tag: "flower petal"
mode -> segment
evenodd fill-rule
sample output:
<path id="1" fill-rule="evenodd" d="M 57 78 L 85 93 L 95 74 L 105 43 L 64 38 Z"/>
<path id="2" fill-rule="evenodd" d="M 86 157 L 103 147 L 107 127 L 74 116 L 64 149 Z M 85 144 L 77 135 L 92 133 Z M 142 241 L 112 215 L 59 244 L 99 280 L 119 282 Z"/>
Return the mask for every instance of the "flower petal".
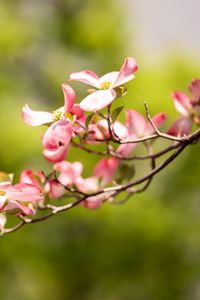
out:
<path id="1" fill-rule="evenodd" d="M 189 134 L 192 127 L 193 122 L 192 119 L 184 117 L 179 117 L 179 118 L 175 120 L 175 121 L 168 130 L 167 133 L 174 136 L 180 136 L 187 135 Z"/>
<path id="2" fill-rule="evenodd" d="M 100 77 L 99 81 L 100 79 L 100 83 L 106 82 L 110 82 L 112 84 L 111 87 L 114 85 L 119 75 L 119 72 L 110 72 L 106 74 L 101 77 Z"/>
<path id="3" fill-rule="evenodd" d="M 66 186 L 69 185 L 74 184 L 78 176 L 79 177 L 81 175 L 83 167 L 82 163 L 78 162 L 71 163 L 66 161 L 62 161 L 60 162 L 55 164 L 54 166 L 54 170 L 60 172 L 59 180 L 62 184 Z"/>
<path id="4" fill-rule="evenodd" d="M 89 70 L 86 70 L 84 71 L 73 73 L 70 75 L 70 81 L 74 80 L 75 81 L 79 81 L 88 84 L 97 88 L 99 88 L 101 87 L 99 79 L 97 75 L 93 72 Z"/>
<path id="5" fill-rule="evenodd" d="M 157 128 L 158 128 L 163 124 L 167 117 L 165 113 L 162 112 L 158 114 L 153 117 L 152 116 L 152 120 L 154 124 L 156 127 Z M 150 123 L 149 121 L 147 124 L 147 126 L 145 130 L 145 135 L 149 135 L 154 133 L 155 131 L 153 127 Z"/>
<path id="6" fill-rule="evenodd" d="M 43 137 L 43 144 L 44 148 L 50 151 L 54 151 L 58 149 L 59 147 L 63 145 L 67 145 L 71 139 L 72 135 L 72 126 L 70 121 L 62 119 L 54 123 L 48 128 Z"/>
<path id="7" fill-rule="evenodd" d="M 126 125 L 128 129 L 130 134 L 134 134 L 137 137 L 143 136 L 144 133 L 147 125 L 147 122 L 143 116 L 138 112 L 134 110 L 128 110 L 126 113 Z"/>
<path id="8" fill-rule="evenodd" d="M 128 157 L 129 155 L 130 154 L 131 154 L 136 147 L 137 147 L 138 143 L 130 143 L 126 144 L 121 144 L 117 149 L 117 153 L 124 157 Z"/>
<path id="9" fill-rule="evenodd" d="M 178 112 L 182 115 L 184 116 L 188 116 L 189 112 L 190 109 L 192 108 L 189 97 L 183 93 L 178 91 L 176 93 L 175 91 L 172 95 L 174 102 L 175 107 Z"/>
<path id="10" fill-rule="evenodd" d="M 23 107 L 22 112 L 22 116 L 26 124 L 33 126 L 37 126 L 53 122 L 54 121 L 53 116 L 51 113 L 42 111 L 35 111 L 31 110 L 27 104 Z"/>
<path id="11" fill-rule="evenodd" d="M 76 119 L 78 120 L 82 118 L 84 114 L 84 111 L 81 109 L 79 104 L 74 104 L 70 111 L 71 114 L 76 115 Z"/>
<path id="12" fill-rule="evenodd" d="M 112 89 L 108 89 L 106 90 L 99 90 L 89 95 L 83 100 L 81 101 L 80 106 L 84 111 L 88 111 L 95 112 L 105 107 L 111 103 L 115 98 L 116 96 L 116 92 Z"/>
<path id="13" fill-rule="evenodd" d="M 96 177 L 100 177 L 102 180 L 104 185 L 112 181 L 112 179 L 116 171 L 119 164 L 119 160 L 116 158 L 114 157 L 110 157 L 112 158 L 104 158 L 100 160 L 97 164 L 94 169 L 93 175 Z"/>
<path id="14" fill-rule="evenodd" d="M 68 152 L 68 145 L 65 145 L 60 147 L 55 151 L 50 151 L 45 149 L 43 150 L 43 154 L 46 160 L 52 163 L 56 163 L 61 161 L 64 160 Z"/>
<path id="15" fill-rule="evenodd" d="M 122 66 L 117 79 L 114 85 L 115 87 L 123 84 L 133 79 L 134 77 L 134 75 L 133 75 L 138 69 L 138 67 L 135 59 L 130 57 L 126 58 L 123 65 Z"/>
<path id="16" fill-rule="evenodd" d="M 70 112 L 71 112 L 71 110 L 74 104 L 75 100 L 75 92 L 72 88 L 72 87 L 66 84 L 62 84 L 61 86 L 63 91 L 65 103 L 64 104 L 64 109 L 63 113 Z"/>
<path id="17" fill-rule="evenodd" d="M 76 186 L 79 190 L 80 191 L 84 193 L 91 193 L 97 191 L 99 188 L 98 179 L 95 177 L 90 177 L 83 179 L 85 178 L 80 177 L 79 176 L 76 180 L 75 184 Z"/>
<path id="18" fill-rule="evenodd" d="M 196 80 L 193 80 L 189 86 L 189 90 L 190 90 L 193 96 L 192 101 L 194 103 L 198 103 L 200 100 L 200 80 L 198 79 L 194 79 Z"/>

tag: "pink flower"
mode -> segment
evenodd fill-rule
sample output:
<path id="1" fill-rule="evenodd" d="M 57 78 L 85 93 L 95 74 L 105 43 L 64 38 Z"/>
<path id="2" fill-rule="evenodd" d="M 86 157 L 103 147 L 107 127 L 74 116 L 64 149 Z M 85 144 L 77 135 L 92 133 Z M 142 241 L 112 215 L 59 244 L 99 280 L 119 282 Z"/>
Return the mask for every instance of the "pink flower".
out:
<path id="1" fill-rule="evenodd" d="M 195 79 L 197 80 L 193 80 L 189 86 L 189 90 L 191 91 L 192 95 L 191 99 L 186 95 L 183 93 L 179 91 L 173 93 L 172 95 L 174 103 L 176 109 L 181 115 L 182 116 L 178 117 L 168 130 L 168 134 L 176 136 L 179 136 L 188 135 L 190 132 L 194 121 L 198 126 L 200 123 L 200 107 L 199 103 L 200 99 L 200 80 Z"/>
<path id="2" fill-rule="evenodd" d="M 63 84 L 62 87 L 64 95 L 64 106 L 53 112 L 52 113 L 40 111 L 33 111 L 26 105 L 23 107 L 22 114 L 24 121 L 29 125 L 33 126 L 37 126 L 45 124 L 47 125 L 51 124 L 45 133 L 43 137 L 44 155 L 46 159 L 52 162 L 55 162 L 63 160 L 67 152 L 67 146 L 71 139 L 73 132 L 72 121 L 73 123 L 73 115 L 78 120 L 83 118 L 83 112 L 78 104 L 74 104 L 75 100 L 75 93 L 73 89 L 69 85 Z"/>
<path id="3" fill-rule="evenodd" d="M 111 182 L 115 174 L 119 164 L 119 160 L 117 158 L 113 157 L 109 158 L 102 158 L 97 164 L 94 169 L 93 175 L 96 177 L 100 178 L 102 179 L 102 183 L 103 185 Z"/>
<path id="4" fill-rule="evenodd" d="M 44 183 L 45 179 L 45 177 L 43 173 L 42 172 L 42 171 L 33 172 L 31 169 L 27 169 L 23 171 L 20 176 L 20 183 L 22 183 L 31 184 L 39 187 L 40 189 L 41 187 L 41 183 Z"/>
<path id="5" fill-rule="evenodd" d="M 107 106 L 117 97 L 117 93 L 116 88 L 121 87 L 121 91 L 123 95 L 124 89 L 122 85 L 134 78 L 134 73 L 137 71 L 138 67 L 135 59 L 129 57 L 125 59 L 125 60 L 119 72 L 111 72 L 106 74 L 99 78 L 96 74 L 91 71 L 87 70 L 70 74 L 70 80 L 79 81 L 91 85 L 99 90 L 93 92 L 82 101 L 81 100 L 80 106 L 84 111 L 88 111 L 95 112 Z"/>
<path id="6" fill-rule="evenodd" d="M 81 175 L 83 167 L 82 163 L 78 162 L 71 163 L 66 161 L 61 161 L 63 162 L 56 163 L 54 166 L 54 170 L 60 173 L 59 177 L 59 181 L 64 185 L 66 186 L 70 185 L 75 184 L 77 178 Z"/>
<path id="7" fill-rule="evenodd" d="M 34 214 L 33 205 L 35 203 L 43 200 L 43 197 L 41 189 L 37 186 L 30 184 L 23 183 L 19 183 L 15 185 L 10 185 L 6 184 L 6 185 L 1 184 L 0 189 L 0 212 L 6 212 L 14 214 L 30 215 Z"/>
<path id="8" fill-rule="evenodd" d="M 139 112 L 132 110 L 128 110 L 126 113 L 126 122 L 125 124 L 128 130 L 128 134 L 125 140 L 134 140 L 132 139 L 141 138 L 150 135 L 154 133 L 154 130 L 152 126 Z M 127 156 L 137 147 L 138 143 L 129 143 L 127 144 L 122 144 L 118 147 L 117 152 L 121 155 L 126 157 Z M 166 119 L 166 115 L 162 112 L 153 117 L 152 119 L 157 128 L 159 128 Z"/>

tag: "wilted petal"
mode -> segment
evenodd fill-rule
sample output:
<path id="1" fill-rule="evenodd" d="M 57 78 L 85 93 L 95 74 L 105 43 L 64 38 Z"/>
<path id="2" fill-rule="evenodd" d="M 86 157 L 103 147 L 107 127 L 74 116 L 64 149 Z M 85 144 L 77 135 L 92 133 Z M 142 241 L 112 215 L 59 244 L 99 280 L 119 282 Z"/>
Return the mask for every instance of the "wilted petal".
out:
<path id="1" fill-rule="evenodd" d="M 70 86 L 66 84 L 62 84 L 62 88 L 64 96 L 65 103 L 64 104 L 64 112 L 62 113 L 70 112 L 74 104 L 75 100 L 75 92 Z"/>
<path id="2" fill-rule="evenodd" d="M 56 163 L 64 160 L 68 152 L 68 145 L 63 145 L 65 146 L 60 146 L 57 150 L 53 151 L 50 151 L 45 149 L 43 150 L 43 154 L 46 160 L 47 160 L 52 163 Z"/>
<path id="3" fill-rule="evenodd" d="M 180 136 L 187 135 L 189 134 L 192 127 L 193 122 L 192 119 L 184 117 L 179 117 L 181 118 L 176 119 L 174 123 L 172 125 L 168 130 L 167 133 L 174 136 Z"/>
<path id="4" fill-rule="evenodd" d="M 119 160 L 117 158 L 113 157 L 109 158 L 102 158 L 97 164 L 94 169 L 93 175 L 102 179 L 104 185 L 112 181 L 113 177 L 114 176 L 116 171 L 119 164 Z"/>
<path id="5" fill-rule="evenodd" d="M 83 100 L 81 101 L 80 106 L 84 111 L 88 111 L 95 112 L 107 106 L 114 100 L 116 96 L 116 92 L 112 89 L 109 89 L 105 90 L 99 90 L 89 95 Z"/>
<path id="6" fill-rule="evenodd" d="M 115 87 L 123 84 L 133 79 L 134 77 L 134 75 L 133 75 L 138 69 L 138 67 L 135 59 L 130 57 L 126 58 L 123 65 L 122 66 L 117 79 L 114 85 Z"/>
<path id="7" fill-rule="evenodd" d="M 134 134 L 137 137 L 143 136 L 144 133 L 147 125 L 147 121 L 145 119 L 139 112 L 132 110 L 128 110 L 126 113 L 126 125 L 128 129 L 130 134 Z"/>
<path id="8" fill-rule="evenodd" d="M 189 112 L 190 109 L 192 108 L 189 97 L 183 93 L 178 91 L 178 92 L 173 93 L 172 95 L 174 102 L 175 107 L 178 112 L 184 116 L 188 116 Z"/>
<path id="9" fill-rule="evenodd" d="M 97 75 L 93 72 L 89 70 L 86 70 L 84 71 L 73 73 L 70 75 L 70 81 L 74 80 L 75 81 L 79 81 L 88 84 L 97 88 L 99 88 L 101 87 L 99 79 Z"/>
<path id="10" fill-rule="evenodd" d="M 25 105 L 22 110 L 22 116 L 26 124 L 33 126 L 37 126 L 50 123 L 54 121 L 53 116 L 51 113 L 42 111 L 34 111 L 30 109 L 28 105 Z"/>
<path id="11" fill-rule="evenodd" d="M 192 101 L 194 103 L 198 103 L 200 100 L 200 80 L 198 79 L 194 79 L 196 80 L 193 80 L 189 86 L 189 90 L 190 90 L 193 96 Z"/>
<path id="12" fill-rule="evenodd" d="M 44 148 L 50 151 L 55 151 L 61 146 L 67 145 L 70 141 L 72 136 L 72 126 L 70 121 L 62 119 L 64 120 L 60 120 L 54 123 L 48 128 L 43 137 L 43 144 Z"/>

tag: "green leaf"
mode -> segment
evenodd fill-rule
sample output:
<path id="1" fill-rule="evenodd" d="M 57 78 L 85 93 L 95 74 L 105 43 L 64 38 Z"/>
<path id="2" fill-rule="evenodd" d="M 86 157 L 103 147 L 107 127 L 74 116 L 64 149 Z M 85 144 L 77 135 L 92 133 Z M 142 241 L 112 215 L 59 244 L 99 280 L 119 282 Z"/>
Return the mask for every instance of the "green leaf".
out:
<path id="1" fill-rule="evenodd" d="M 111 117 L 113 124 L 116 120 L 118 116 L 121 112 L 124 107 L 125 106 L 121 106 L 119 107 L 118 107 L 112 111 L 111 116 Z"/>

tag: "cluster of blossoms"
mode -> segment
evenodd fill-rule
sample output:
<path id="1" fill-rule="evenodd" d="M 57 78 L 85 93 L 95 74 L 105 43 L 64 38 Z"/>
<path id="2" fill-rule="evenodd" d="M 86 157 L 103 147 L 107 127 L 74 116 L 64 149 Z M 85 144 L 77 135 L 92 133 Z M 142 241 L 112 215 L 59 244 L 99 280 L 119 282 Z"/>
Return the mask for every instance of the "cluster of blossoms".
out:
<path id="1" fill-rule="evenodd" d="M 47 129 L 42 137 L 43 153 L 46 160 L 53 164 L 51 174 L 46 175 L 41 171 L 24 170 L 21 175 L 19 183 L 12 185 L 12 176 L 5 173 L 0 173 L 0 232 L 10 232 L 5 228 L 6 220 L 6 214 L 13 214 L 21 220 L 22 224 L 34 221 L 34 217 L 39 210 L 51 210 L 53 214 L 78 204 L 90 209 L 96 209 L 105 201 L 113 202 L 116 195 L 123 191 L 128 191 L 129 195 L 133 193 L 143 191 L 149 184 L 154 173 L 156 173 L 155 159 L 171 150 L 181 147 L 185 141 L 184 137 L 189 135 L 192 128 L 193 123 L 200 125 L 200 80 L 193 80 L 189 87 L 192 95 L 191 99 L 182 92 L 176 92 L 172 94 L 176 110 L 181 114 L 165 133 L 160 133 L 159 128 L 166 120 L 166 114 L 161 112 L 150 118 L 147 111 L 147 119 L 137 111 L 130 109 L 126 111 L 124 125 L 117 119 L 123 107 L 111 109 L 112 103 L 115 99 L 122 97 L 127 91 L 125 84 L 134 78 L 138 68 L 135 58 L 127 57 L 124 62 L 119 72 L 111 72 L 99 77 L 90 70 L 73 73 L 69 76 L 69 82 L 78 81 L 94 87 L 88 90 L 88 94 L 79 104 L 75 103 L 76 95 L 74 90 L 69 84 L 61 84 L 64 96 L 64 105 L 53 112 L 34 111 L 27 105 L 23 106 L 22 115 L 25 123 L 31 126 L 46 125 Z M 130 163 L 137 156 L 131 157 L 137 146 L 143 143 L 148 153 L 146 158 L 151 159 L 151 169 L 150 175 L 138 180 L 134 184 L 130 184 L 131 180 L 135 173 Z M 70 146 L 77 147 L 86 152 L 103 156 L 96 164 L 90 177 L 83 177 L 83 165 L 80 161 L 70 162 L 65 160 Z M 156 154 L 152 155 L 152 141 L 159 137 L 173 141 L 173 145 Z M 60 207 L 52 204 L 56 200 L 66 196 L 74 198 L 72 202 Z M 136 184 L 147 181 L 142 189 L 135 190 L 130 188 Z M 103 143 L 105 150 L 100 152 Z M 143 160 L 146 157 L 138 157 Z"/>

